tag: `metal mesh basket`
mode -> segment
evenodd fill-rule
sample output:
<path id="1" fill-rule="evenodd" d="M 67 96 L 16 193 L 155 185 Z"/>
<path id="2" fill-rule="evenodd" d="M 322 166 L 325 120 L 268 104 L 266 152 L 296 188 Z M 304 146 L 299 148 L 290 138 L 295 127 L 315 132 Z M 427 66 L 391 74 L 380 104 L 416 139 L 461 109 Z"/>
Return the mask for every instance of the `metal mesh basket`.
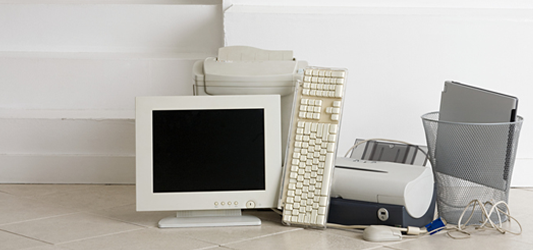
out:
<path id="1" fill-rule="evenodd" d="M 508 202 L 509 190 L 520 130 L 523 121 L 522 117 L 517 117 L 517 122 L 495 123 L 467 123 L 439 121 L 439 112 L 432 112 L 422 116 L 430 158 L 437 187 L 437 205 L 439 213 L 448 223 L 457 224 L 464 209 L 472 200 L 477 199 L 482 202 L 491 201 L 495 202 L 502 201 Z M 479 224 L 483 219 L 481 212 L 477 208 L 468 224 Z M 470 216 L 470 212 L 466 212 L 462 224 Z M 495 221 L 500 221 L 495 213 L 491 218 Z M 490 209 L 490 205 L 485 208 Z M 505 211 L 504 207 L 500 208 Z"/>

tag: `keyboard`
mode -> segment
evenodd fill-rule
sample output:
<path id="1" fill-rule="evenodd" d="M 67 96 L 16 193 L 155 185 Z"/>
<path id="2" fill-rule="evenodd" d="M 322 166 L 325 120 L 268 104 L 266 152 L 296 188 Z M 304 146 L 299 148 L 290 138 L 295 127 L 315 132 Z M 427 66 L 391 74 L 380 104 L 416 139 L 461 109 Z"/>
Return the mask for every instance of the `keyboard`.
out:
<path id="1" fill-rule="evenodd" d="M 289 134 L 289 143 L 285 163 L 285 171 L 282 183 L 282 192 L 280 205 L 283 209 L 282 223 L 286 225 L 294 225 L 307 227 L 326 228 L 332 178 L 335 163 L 337 143 L 342 112 L 347 71 L 343 69 L 335 69 L 311 67 L 304 69 L 303 81 L 299 81 L 296 93 L 292 121 Z"/>

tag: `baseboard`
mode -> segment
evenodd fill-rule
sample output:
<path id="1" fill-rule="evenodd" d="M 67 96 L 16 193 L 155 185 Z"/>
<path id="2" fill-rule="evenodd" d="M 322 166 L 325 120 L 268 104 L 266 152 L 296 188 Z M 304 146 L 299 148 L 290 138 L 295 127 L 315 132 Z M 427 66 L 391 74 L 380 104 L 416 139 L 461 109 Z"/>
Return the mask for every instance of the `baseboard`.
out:
<path id="1" fill-rule="evenodd" d="M 89 155 L 0 155 L 0 183 L 83 183 L 106 184 L 135 184 L 135 156 L 111 156 Z"/>
<path id="2" fill-rule="evenodd" d="M 525 158 L 517 158 L 515 161 L 512 177 L 511 182 L 511 187 L 533 187 L 533 179 L 530 177 L 533 176 L 533 168 L 531 168 L 531 167 L 533 163 L 533 159 Z"/>

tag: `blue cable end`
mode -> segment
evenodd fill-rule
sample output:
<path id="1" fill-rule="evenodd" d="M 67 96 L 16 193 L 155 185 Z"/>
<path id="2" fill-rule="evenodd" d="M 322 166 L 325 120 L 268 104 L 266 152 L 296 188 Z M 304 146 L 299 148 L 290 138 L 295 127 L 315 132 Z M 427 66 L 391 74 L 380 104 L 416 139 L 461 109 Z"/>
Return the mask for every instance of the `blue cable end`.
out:
<path id="1" fill-rule="evenodd" d="M 440 217 L 425 226 L 430 235 L 432 235 L 440 231 L 445 228 L 446 224 L 446 222 Z"/>

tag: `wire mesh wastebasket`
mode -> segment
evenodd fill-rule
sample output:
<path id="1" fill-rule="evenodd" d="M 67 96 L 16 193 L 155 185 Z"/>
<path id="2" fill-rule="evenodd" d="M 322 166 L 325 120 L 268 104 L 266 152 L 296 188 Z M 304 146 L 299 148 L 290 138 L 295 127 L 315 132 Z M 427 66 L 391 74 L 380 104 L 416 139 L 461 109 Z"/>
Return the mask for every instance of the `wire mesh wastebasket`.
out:
<path id="1" fill-rule="evenodd" d="M 503 201 L 508 202 L 510 184 L 516 153 L 520 129 L 523 121 L 523 117 L 517 117 L 516 122 L 490 123 L 468 123 L 439 121 L 439 112 L 432 112 L 422 116 L 423 123 L 437 190 L 437 206 L 439 215 L 451 224 L 457 224 L 462 213 L 472 200 L 478 199 L 482 202 L 490 201 L 494 202 Z M 480 224 L 484 217 L 479 209 L 474 211 L 469 224 Z M 496 214 L 492 214 L 491 219 L 495 221 L 500 221 Z M 472 212 L 467 212 L 462 222 L 463 224 Z M 500 209 L 507 211 L 503 205 Z M 505 215 L 502 220 L 506 220 Z"/>

